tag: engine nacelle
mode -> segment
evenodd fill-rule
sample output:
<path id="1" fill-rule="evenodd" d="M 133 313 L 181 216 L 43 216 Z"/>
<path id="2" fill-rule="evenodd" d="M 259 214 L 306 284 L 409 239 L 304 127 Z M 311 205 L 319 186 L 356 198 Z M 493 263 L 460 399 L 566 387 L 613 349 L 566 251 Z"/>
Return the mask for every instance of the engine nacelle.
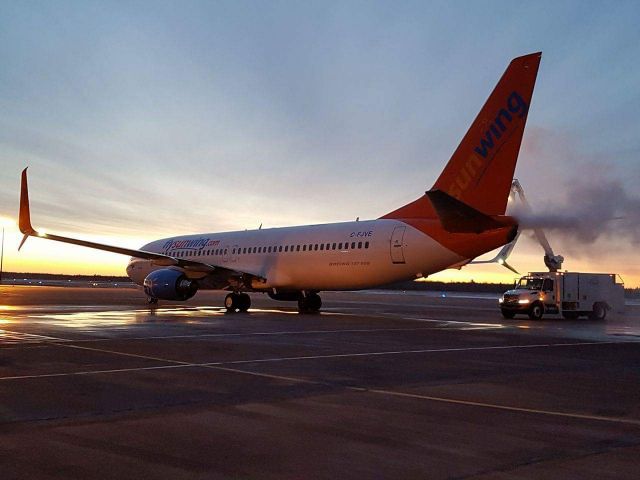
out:
<path id="1" fill-rule="evenodd" d="M 159 269 L 152 272 L 145 278 L 143 283 L 145 292 L 148 296 L 160 299 L 169 300 L 177 300 L 184 301 L 194 296 L 198 289 L 197 281 L 189 279 L 181 271 L 167 268 L 165 269 Z"/>

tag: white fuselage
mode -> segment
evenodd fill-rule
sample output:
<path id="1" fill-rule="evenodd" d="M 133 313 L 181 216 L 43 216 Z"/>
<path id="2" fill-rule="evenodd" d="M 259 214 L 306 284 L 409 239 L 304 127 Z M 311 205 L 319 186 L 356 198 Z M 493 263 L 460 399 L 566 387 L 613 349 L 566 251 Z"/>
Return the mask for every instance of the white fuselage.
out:
<path id="1" fill-rule="evenodd" d="M 342 290 L 361 289 L 431 274 L 466 260 L 415 228 L 399 220 L 380 219 L 374 220 L 244 231 L 180 236 L 155 241 L 143 246 L 143 250 L 253 274 L 267 280 L 253 287 L 257 290 Z M 146 276 L 154 269 L 167 268 L 139 258 L 131 258 L 126 272 L 136 284 L 142 284 Z"/>

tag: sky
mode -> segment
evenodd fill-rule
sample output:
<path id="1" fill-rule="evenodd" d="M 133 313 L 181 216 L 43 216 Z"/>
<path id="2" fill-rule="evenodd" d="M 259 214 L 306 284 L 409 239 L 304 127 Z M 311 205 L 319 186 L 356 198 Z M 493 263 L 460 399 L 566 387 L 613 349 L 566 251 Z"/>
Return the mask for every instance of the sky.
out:
<path id="1" fill-rule="evenodd" d="M 640 286 L 640 161 L 640 35 L 638 2 L 423 2 L 299 2 L 88 1 L 0 2 L 0 216 L 17 218 L 20 171 L 28 165 L 33 225 L 51 232 L 135 248 L 157 238 L 181 234 L 236 230 L 376 218 L 418 197 L 433 184 L 511 58 L 540 50 L 543 55 L 516 173 L 556 252 L 565 256 L 564 269 L 620 273 L 628 286 Z M 15 227 L 6 227 L 4 270 L 27 272 L 123 274 L 128 257 L 32 238 L 17 252 L 20 235 Z M 512 281 L 514 274 L 497 265 L 477 265 L 432 276 L 439 280 Z M 544 270 L 541 249 L 526 231 L 509 260 L 521 272 Z"/>

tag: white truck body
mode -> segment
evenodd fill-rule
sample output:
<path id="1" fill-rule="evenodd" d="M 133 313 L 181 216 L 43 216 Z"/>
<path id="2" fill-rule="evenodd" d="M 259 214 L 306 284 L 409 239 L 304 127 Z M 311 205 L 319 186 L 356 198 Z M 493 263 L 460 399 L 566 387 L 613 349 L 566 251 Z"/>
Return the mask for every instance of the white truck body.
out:
<path id="1" fill-rule="evenodd" d="M 624 284 L 617 281 L 618 276 L 614 274 L 586 273 L 573 272 L 532 272 L 521 278 L 515 288 L 504 293 L 499 302 L 504 318 L 512 318 L 516 314 L 526 314 L 533 319 L 540 319 L 544 313 L 556 313 L 561 314 L 566 318 L 576 318 L 580 316 L 588 316 L 595 319 L 605 319 L 607 312 L 624 313 Z"/>

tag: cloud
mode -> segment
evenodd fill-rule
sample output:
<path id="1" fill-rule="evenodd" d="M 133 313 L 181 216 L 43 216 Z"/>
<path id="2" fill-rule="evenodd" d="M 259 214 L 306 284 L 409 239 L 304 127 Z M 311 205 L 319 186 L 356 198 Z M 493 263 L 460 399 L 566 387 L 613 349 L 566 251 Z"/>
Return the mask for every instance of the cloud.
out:
<path id="1" fill-rule="evenodd" d="M 524 229 L 542 228 L 548 235 L 554 249 L 580 257 L 591 256 L 611 257 L 622 252 L 631 253 L 631 245 L 640 241 L 640 197 L 633 190 L 638 171 L 628 167 L 618 159 L 621 155 L 628 159 L 629 152 L 617 152 L 612 149 L 586 152 L 582 151 L 584 143 L 565 130 L 532 126 L 527 132 L 523 146 L 523 161 L 518 173 L 534 212 L 528 212 L 516 203 L 509 212 L 517 218 Z"/>
<path id="2" fill-rule="evenodd" d="M 558 234 L 570 241 L 576 241 L 582 244 L 592 244 L 602 237 L 609 240 L 636 242 L 640 242 L 640 196 L 636 196 L 627 191 L 620 180 L 601 176 L 588 180 L 579 180 L 566 184 L 566 198 L 562 201 L 547 205 L 540 213 L 526 213 L 516 207 L 513 212 L 523 228 L 541 228 Z"/>

